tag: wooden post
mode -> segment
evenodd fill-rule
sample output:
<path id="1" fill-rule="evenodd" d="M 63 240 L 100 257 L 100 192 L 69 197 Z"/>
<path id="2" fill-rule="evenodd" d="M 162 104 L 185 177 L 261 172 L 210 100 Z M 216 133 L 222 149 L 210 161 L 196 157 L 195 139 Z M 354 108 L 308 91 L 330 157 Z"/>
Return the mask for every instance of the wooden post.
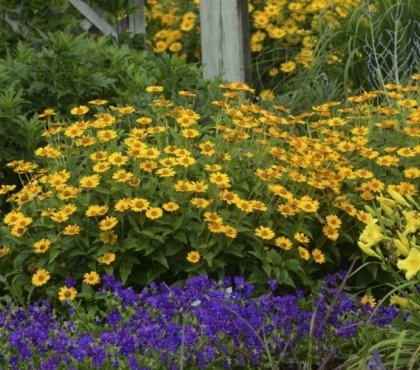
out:
<path id="1" fill-rule="evenodd" d="M 136 13 L 132 14 L 129 14 L 129 26 L 128 28 L 131 33 L 136 34 L 141 34 L 146 35 L 145 7 L 144 0 L 129 0 L 129 5 L 131 8 L 135 8 L 137 9 Z"/>
<path id="2" fill-rule="evenodd" d="M 144 0 L 128 0 L 128 17 L 121 19 L 117 24 L 117 30 L 118 34 L 128 31 L 133 35 L 143 35 L 145 44 L 146 40 L 146 30 L 145 11 L 145 7 Z"/>
<path id="3" fill-rule="evenodd" d="M 201 37 L 202 59 L 204 67 L 204 78 L 210 78 L 222 74 L 223 78 L 229 82 L 251 82 L 250 71 L 251 56 L 250 55 L 250 33 L 248 9 L 248 0 L 201 0 L 200 5 L 200 15 Z"/>

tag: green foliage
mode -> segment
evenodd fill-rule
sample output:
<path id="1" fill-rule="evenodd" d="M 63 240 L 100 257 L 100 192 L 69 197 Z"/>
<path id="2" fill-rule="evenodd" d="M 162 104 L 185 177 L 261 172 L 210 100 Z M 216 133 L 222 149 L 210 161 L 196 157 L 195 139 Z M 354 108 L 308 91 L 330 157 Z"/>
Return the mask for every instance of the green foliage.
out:
<path id="1" fill-rule="evenodd" d="M 187 87 L 201 92 L 197 104 L 201 104 L 204 93 L 208 94 L 211 83 L 205 83 L 201 78 L 201 70 L 193 65 L 188 65 L 174 56 L 156 56 L 146 51 L 136 51 L 126 45 L 118 45 L 114 40 L 104 37 L 93 40 L 87 33 L 76 37 L 67 32 L 45 33 L 39 32 L 36 46 L 29 47 L 26 42 L 20 42 L 10 50 L 5 58 L 0 60 L 0 144 L 2 148 L 0 155 L 0 184 L 11 183 L 14 177 L 4 165 L 13 159 L 31 159 L 35 148 L 44 141 L 40 134 L 43 126 L 36 116 L 48 107 L 55 107 L 60 119 L 67 119 L 69 108 L 99 97 L 108 100 L 113 104 L 140 104 L 138 92 L 155 81 L 159 81 L 175 94 L 179 87 Z"/>
<path id="2" fill-rule="evenodd" d="M 328 102 L 304 114 L 294 116 L 287 108 L 274 105 L 265 108 L 252 104 L 241 92 L 251 90 L 245 84 L 222 84 L 223 90 L 213 88 L 212 96 L 219 96 L 215 101 L 193 89 L 176 93 L 154 85 L 137 91 L 135 105 L 116 105 L 94 99 L 85 106 L 72 107 L 66 121 L 52 116 L 42 118 L 46 143 L 36 150 L 36 162 L 16 161 L 9 165 L 22 179 L 22 188 L 8 197 L 13 209 L 4 217 L 3 238 L 6 247 L 1 260 L 5 288 L 18 297 L 55 297 L 67 274 L 79 280 L 89 271 L 112 274 L 132 285 L 143 285 L 158 279 L 174 280 L 202 273 L 217 276 L 243 274 L 261 287 L 271 277 L 288 286 L 311 285 L 311 278 L 335 271 L 360 253 L 354 246 L 364 222 L 368 220 L 363 208 L 388 186 L 403 194 L 416 195 L 419 174 L 415 168 L 417 138 L 409 123 L 417 117 L 413 104 L 417 90 L 416 86 L 407 87 L 397 103 L 376 106 L 366 101 L 379 98 L 379 91 L 350 98 L 349 106 Z M 184 65 L 165 57 L 158 66 L 170 66 L 175 71 L 185 71 Z M 391 129 L 382 122 L 391 108 L 399 117 Z M 36 276 L 44 268 L 51 277 L 46 290 Z M 157 78 L 174 88 L 164 67 Z M 228 101 L 219 100 L 223 92 Z M 12 189 L 4 188 L 3 193 L 9 194 Z"/>

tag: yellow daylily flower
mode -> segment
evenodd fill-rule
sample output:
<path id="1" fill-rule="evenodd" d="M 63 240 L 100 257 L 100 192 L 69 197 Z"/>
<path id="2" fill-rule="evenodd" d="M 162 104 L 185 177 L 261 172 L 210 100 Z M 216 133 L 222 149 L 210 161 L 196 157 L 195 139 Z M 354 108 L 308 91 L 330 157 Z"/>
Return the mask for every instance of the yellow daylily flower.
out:
<path id="1" fill-rule="evenodd" d="M 401 270 L 405 270 L 406 272 L 405 276 L 407 280 L 409 280 L 415 277 L 420 271 L 420 250 L 416 248 L 411 248 L 409 254 L 407 258 L 403 260 L 398 260 L 397 265 L 397 267 Z"/>

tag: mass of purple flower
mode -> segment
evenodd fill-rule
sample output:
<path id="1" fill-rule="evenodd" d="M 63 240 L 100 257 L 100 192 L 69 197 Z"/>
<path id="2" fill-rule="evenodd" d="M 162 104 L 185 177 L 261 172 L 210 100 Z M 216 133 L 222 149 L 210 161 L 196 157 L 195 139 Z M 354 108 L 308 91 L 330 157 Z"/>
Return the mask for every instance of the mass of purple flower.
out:
<path id="1" fill-rule="evenodd" d="M 362 304 L 360 300 L 342 291 L 340 284 L 343 276 L 331 276 L 326 279 L 316 295 L 304 297 L 303 292 L 281 296 L 275 294 L 277 287 L 274 281 L 269 282 L 270 293 L 253 298 L 254 286 L 241 277 L 229 278 L 218 282 L 203 276 L 191 278 L 184 285 L 172 286 L 152 284 L 137 294 L 132 288 L 126 288 L 111 275 L 104 275 L 101 291 L 107 296 L 105 312 L 103 316 L 97 314 L 80 319 L 77 305 L 69 304 L 69 316 L 65 318 L 55 315 L 50 304 L 43 302 L 29 306 L 26 310 L 8 305 L 0 306 L 0 345 L 8 350 L 0 351 L 0 368 L 21 369 L 143 369 L 272 368 L 297 369 L 309 352 L 315 368 L 328 362 L 338 364 L 346 345 L 356 344 L 361 332 L 365 335 L 374 328 L 391 326 L 397 316 L 397 310 L 392 306 L 381 306 L 377 308 Z"/>

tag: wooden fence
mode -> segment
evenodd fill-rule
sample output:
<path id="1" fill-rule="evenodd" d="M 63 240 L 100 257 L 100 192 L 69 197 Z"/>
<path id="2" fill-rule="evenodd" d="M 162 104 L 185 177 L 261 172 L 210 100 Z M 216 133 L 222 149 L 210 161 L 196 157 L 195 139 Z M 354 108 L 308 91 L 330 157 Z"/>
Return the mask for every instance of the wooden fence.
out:
<path id="1" fill-rule="evenodd" d="M 204 78 L 210 78 L 220 74 L 225 80 L 231 82 L 240 81 L 250 83 L 250 53 L 248 0 L 200 0 L 200 17 L 202 60 L 204 67 Z M 128 9 L 136 9 L 135 13 L 130 11 L 127 18 L 119 22 L 115 28 L 102 15 L 103 11 L 99 8 L 94 9 L 82 0 L 68 0 L 70 4 L 80 12 L 84 18 L 80 26 L 87 31 L 93 27 L 106 35 L 117 37 L 123 32 L 128 31 L 135 35 L 140 34 L 146 36 L 146 28 L 145 5 L 144 0 L 128 0 Z M 6 13 L 2 19 L 15 31 L 20 29 L 24 32 L 30 32 L 25 25 L 13 19 Z M 19 13 L 21 8 L 15 9 Z"/>

